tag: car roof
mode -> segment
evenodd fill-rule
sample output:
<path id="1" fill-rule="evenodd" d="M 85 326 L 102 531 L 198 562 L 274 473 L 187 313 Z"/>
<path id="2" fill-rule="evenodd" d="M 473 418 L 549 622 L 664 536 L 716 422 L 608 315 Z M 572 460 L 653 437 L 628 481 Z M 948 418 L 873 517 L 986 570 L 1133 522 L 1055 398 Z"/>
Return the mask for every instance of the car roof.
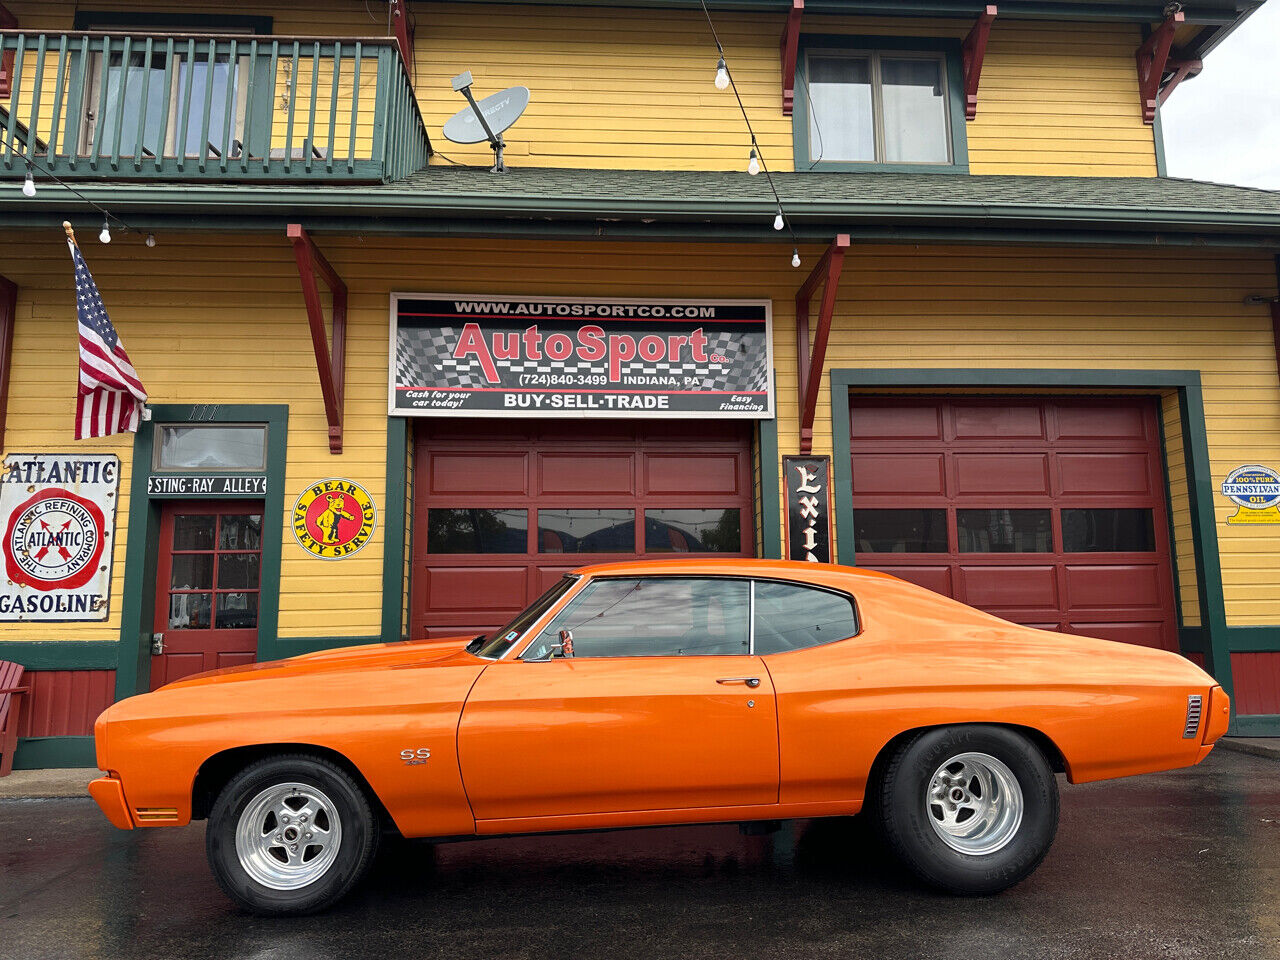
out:
<path id="1" fill-rule="evenodd" d="M 896 579 L 887 574 L 843 565 L 792 561 L 744 558 L 688 558 L 682 559 L 638 560 L 589 565 L 578 568 L 573 573 L 590 576 L 657 575 L 669 574 L 686 575 L 691 574 L 764 577 L 815 583 L 831 583 L 840 581 L 868 583 Z"/>

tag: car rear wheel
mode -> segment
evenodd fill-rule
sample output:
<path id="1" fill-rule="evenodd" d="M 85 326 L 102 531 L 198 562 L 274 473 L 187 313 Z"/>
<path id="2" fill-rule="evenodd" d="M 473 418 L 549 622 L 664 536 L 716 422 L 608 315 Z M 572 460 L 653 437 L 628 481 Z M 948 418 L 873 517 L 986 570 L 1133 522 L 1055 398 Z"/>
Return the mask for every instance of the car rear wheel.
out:
<path id="1" fill-rule="evenodd" d="M 321 910 L 339 900 L 359 881 L 373 859 L 379 837 L 376 818 L 362 789 L 345 771 L 330 762 L 301 754 L 264 759 L 244 769 L 223 788 L 212 808 L 206 830 L 206 847 L 210 865 L 222 889 L 240 905 L 256 913 L 268 915 L 303 914 Z"/>
<path id="2" fill-rule="evenodd" d="M 914 874 L 932 885 L 956 893 L 989 895 L 1014 885 L 1033 872 L 1046 855 L 1056 833 L 1059 813 L 1057 782 L 1039 747 L 1015 731 L 996 726 L 967 725 L 926 731 L 905 743 L 890 760 L 879 787 L 878 806 L 881 825 L 890 847 Z"/>

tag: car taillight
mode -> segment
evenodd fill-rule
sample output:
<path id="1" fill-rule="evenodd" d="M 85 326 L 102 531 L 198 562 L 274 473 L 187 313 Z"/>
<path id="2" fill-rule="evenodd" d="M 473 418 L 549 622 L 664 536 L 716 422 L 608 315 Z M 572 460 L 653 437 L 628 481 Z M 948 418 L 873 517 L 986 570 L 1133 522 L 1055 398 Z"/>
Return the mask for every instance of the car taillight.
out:
<path id="1" fill-rule="evenodd" d="M 1229 698 L 1221 686 L 1215 686 L 1210 690 L 1206 715 L 1205 730 L 1202 742 L 1206 745 L 1213 744 L 1227 732 L 1230 718 L 1230 702 Z"/>

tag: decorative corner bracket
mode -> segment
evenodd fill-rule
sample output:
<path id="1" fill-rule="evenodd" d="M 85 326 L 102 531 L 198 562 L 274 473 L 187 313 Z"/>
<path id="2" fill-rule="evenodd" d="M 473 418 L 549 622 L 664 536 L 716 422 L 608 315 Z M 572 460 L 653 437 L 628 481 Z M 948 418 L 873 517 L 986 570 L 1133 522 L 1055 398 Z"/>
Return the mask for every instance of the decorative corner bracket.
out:
<path id="1" fill-rule="evenodd" d="M 1185 13 L 1179 10 L 1170 14 L 1158 28 L 1150 34 L 1135 53 L 1143 121 L 1147 124 L 1153 124 L 1160 97 L 1160 86 L 1167 67 L 1175 33 L 1179 25 L 1185 22 Z"/>
<path id="2" fill-rule="evenodd" d="M 1159 104 L 1163 105 L 1179 84 L 1184 80 L 1193 78 L 1199 75 L 1203 69 L 1203 62 L 1198 59 L 1180 59 L 1170 56 L 1166 66 L 1166 72 L 1171 74 L 1160 87 L 1158 97 Z"/>
<path id="3" fill-rule="evenodd" d="M 998 7 L 994 4 L 987 4 L 962 44 L 962 61 L 965 89 L 965 119 L 971 121 L 976 118 L 979 86 L 983 62 L 992 24 L 998 13 Z"/>
<path id="4" fill-rule="evenodd" d="M 0 58 L 0 97 L 7 97 L 11 94 L 15 57 L 15 50 L 7 50 Z M 18 19 L 4 4 L 0 2 L 0 29 L 16 29 L 20 26 Z"/>
<path id="5" fill-rule="evenodd" d="M 825 357 L 845 255 L 850 245 L 850 234 L 838 234 L 797 292 L 795 301 L 800 421 L 800 455 L 812 454 L 813 430 L 817 401 L 825 365 Z M 820 284 L 824 285 L 816 332 L 810 349 L 810 302 Z"/>
<path id="6" fill-rule="evenodd" d="M 794 92 L 801 22 L 804 6 L 804 0 L 791 0 L 791 6 L 780 42 L 780 51 L 782 66 L 782 110 L 784 116 L 792 116 L 794 106 Z"/>
<path id="7" fill-rule="evenodd" d="M 329 429 L 330 453 L 341 454 L 343 449 L 343 423 L 345 380 L 345 343 L 348 288 L 316 246 L 301 224 L 287 224 L 287 237 L 292 243 L 306 306 L 324 406 Z M 332 295 L 332 347 L 326 333 L 324 315 L 316 278 L 317 271 Z"/>
<path id="8" fill-rule="evenodd" d="M 408 76 L 412 80 L 414 76 L 415 65 L 414 56 L 414 37 L 408 14 L 407 0 L 390 0 L 394 34 Z"/>

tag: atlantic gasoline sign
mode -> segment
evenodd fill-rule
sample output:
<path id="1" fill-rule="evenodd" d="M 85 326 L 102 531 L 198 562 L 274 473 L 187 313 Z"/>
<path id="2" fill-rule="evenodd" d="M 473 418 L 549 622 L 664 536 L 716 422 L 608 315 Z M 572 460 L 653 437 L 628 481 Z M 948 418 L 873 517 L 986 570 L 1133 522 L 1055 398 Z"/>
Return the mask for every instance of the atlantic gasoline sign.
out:
<path id="1" fill-rule="evenodd" d="M 376 526 L 377 514 L 373 500 L 363 487 L 349 480 L 332 478 L 315 482 L 305 489 L 295 502 L 292 514 L 292 526 L 296 540 L 305 551 L 324 559 L 342 559 L 358 552 L 369 540 Z"/>
<path id="2" fill-rule="evenodd" d="M 0 586 L 0 621 L 100 621 L 107 620 L 120 461 L 115 455 L 10 454 L 5 458 L 0 483 L 0 529 L 3 533 L 4 582 Z"/>
<path id="3" fill-rule="evenodd" d="M 773 418 L 771 315 L 769 301 L 639 300 L 392 294 L 392 338 L 389 410 L 393 416 L 651 417 Z"/>

